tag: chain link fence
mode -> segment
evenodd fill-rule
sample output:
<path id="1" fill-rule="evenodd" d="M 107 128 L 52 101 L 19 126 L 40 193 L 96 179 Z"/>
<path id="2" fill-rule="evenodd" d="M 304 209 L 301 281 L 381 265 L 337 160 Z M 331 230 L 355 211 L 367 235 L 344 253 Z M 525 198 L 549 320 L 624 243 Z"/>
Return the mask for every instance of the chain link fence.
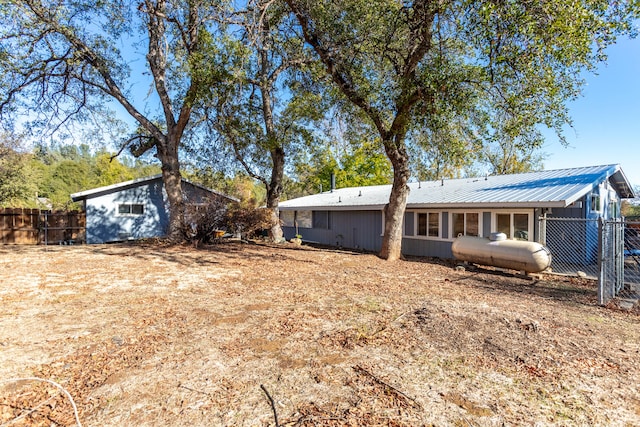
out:
<path id="1" fill-rule="evenodd" d="M 541 217 L 539 224 L 539 242 L 547 246 L 552 255 L 551 272 L 590 278 L 598 281 L 598 295 L 599 303 L 604 305 L 614 298 L 631 299 L 640 299 L 640 222 L 630 222 L 618 219 L 605 221 L 600 219 L 558 218 Z"/>

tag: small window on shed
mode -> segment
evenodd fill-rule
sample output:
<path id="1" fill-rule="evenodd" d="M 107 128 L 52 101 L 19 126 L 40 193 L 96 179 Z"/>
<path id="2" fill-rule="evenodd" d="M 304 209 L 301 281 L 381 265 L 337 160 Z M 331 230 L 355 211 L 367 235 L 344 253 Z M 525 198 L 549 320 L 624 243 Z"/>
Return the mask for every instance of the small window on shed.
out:
<path id="1" fill-rule="evenodd" d="M 118 215 L 129 215 L 136 216 L 144 214 L 144 204 L 124 203 L 119 203 L 118 206 Z"/>

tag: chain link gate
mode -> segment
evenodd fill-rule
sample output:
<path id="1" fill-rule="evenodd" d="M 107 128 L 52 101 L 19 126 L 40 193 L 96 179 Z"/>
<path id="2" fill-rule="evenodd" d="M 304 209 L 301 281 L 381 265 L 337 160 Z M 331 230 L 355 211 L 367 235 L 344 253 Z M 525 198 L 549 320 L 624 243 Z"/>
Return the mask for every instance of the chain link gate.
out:
<path id="1" fill-rule="evenodd" d="M 614 298 L 636 299 L 640 298 L 640 222 L 628 222 L 621 219 L 610 220 L 571 218 L 551 218 L 544 216 L 539 218 L 539 241 L 549 249 L 552 255 L 551 272 L 587 277 L 598 281 L 598 301 L 602 306 Z"/>

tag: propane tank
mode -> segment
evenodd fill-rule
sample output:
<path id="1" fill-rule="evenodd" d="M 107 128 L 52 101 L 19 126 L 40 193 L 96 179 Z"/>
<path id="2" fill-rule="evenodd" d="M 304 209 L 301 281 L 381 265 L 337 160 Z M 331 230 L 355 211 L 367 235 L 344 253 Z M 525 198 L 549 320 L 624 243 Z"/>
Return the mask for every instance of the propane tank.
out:
<path id="1" fill-rule="evenodd" d="M 452 253 L 457 260 L 479 264 L 512 269 L 531 273 L 543 271 L 551 266 L 551 254 L 548 248 L 536 242 L 513 240 L 507 240 L 503 233 L 492 233 L 491 239 L 467 236 L 460 236 L 455 239 L 452 245 Z"/>

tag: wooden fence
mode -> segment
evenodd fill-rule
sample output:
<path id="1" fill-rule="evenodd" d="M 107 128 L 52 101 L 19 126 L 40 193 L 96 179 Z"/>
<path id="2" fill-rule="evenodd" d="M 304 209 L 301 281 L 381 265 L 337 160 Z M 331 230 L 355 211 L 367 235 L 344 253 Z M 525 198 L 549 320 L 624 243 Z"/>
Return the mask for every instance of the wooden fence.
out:
<path id="1" fill-rule="evenodd" d="M 86 216 L 84 212 L 74 211 L 49 211 L 34 209 L 10 208 L 0 209 L 0 244 L 60 244 L 83 243 L 85 239 Z"/>

